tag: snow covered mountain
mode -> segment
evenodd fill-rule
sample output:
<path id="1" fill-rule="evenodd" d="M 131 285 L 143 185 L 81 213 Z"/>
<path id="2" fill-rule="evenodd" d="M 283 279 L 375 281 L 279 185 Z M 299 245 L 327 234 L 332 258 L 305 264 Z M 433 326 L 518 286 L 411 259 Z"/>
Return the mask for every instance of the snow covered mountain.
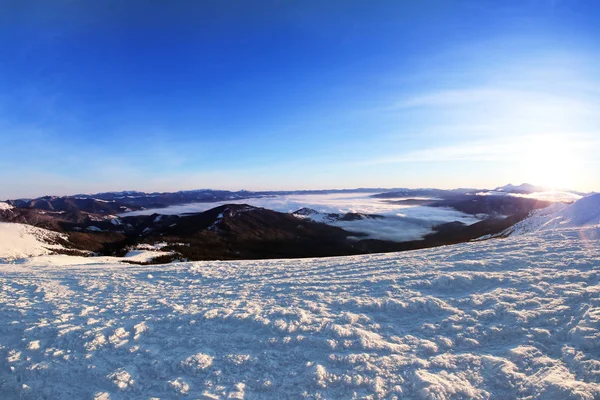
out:
<path id="1" fill-rule="evenodd" d="M 592 194 L 581 199 L 571 204 L 557 203 L 545 208 L 532 211 L 529 217 L 519 222 L 506 230 L 500 235 L 518 235 L 530 233 L 543 230 L 572 227 L 580 227 L 600 225 L 600 194 Z"/>
<path id="2" fill-rule="evenodd" d="M 0 222 L 0 263 L 33 256 L 48 254 L 54 251 L 65 249 L 59 242 L 66 240 L 66 236 L 52 231 L 27 225 L 16 223 L 10 223 Z"/>
<path id="3" fill-rule="evenodd" d="M 527 183 L 522 183 L 524 184 L 518 185 L 508 184 L 495 189 L 493 190 L 499 192 L 516 193 L 527 194 L 537 192 L 543 192 L 549 189 Z"/>
<path id="4" fill-rule="evenodd" d="M 586 220 L 585 225 L 566 229 L 564 224 L 527 235 L 408 252 L 319 259 L 173 263 L 155 266 L 125 265 L 107 261 L 77 263 L 67 256 L 34 257 L 14 264 L 0 264 L 0 391 L 3 399 L 79 398 L 110 399 L 132 399 L 189 397 L 211 399 L 351 398 L 464 399 L 600 399 L 600 283 L 600 229 Z M 561 213 L 577 224 L 580 210 L 594 210 L 594 198 Z"/>

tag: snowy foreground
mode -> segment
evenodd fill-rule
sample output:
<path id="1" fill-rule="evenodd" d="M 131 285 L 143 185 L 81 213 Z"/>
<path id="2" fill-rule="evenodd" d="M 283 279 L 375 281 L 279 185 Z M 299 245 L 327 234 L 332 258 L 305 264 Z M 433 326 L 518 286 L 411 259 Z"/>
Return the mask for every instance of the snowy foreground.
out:
<path id="1" fill-rule="evenodd" d="M 193 398 L 404 398 L 411 399 L 498 398 L 589 399 L 600 398 L 600 247 L 598 227 L 544 231 L 516 237 L 403 253 L 309 260 L 180 263 L 155 266 L 138 266 L 119 264 L 62 265 L 48 262 L 50 255 L 21 264 L 0 264 L 0 398 L 79 399 L 173 398 L 184 395 Z"/>

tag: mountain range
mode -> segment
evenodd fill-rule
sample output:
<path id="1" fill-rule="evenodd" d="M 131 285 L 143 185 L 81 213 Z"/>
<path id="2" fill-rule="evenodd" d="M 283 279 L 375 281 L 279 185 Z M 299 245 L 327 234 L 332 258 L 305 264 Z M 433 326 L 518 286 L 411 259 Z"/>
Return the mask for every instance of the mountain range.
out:
<path id="1" fill-rule="evenodd" d="M 133 249 L 164 243 L 160 257 L 147 261 L 156 263 L 178 260 L 285 258 L 335 256 L 408 250 L 464 242 L 488 235 L 498 235 L 526 217 L 531 211 L 545 208 L 553 203 L 524 197 L 496 195 L 475 195 L 472 190 L 405 189 L 374 193 L 373 200 L 384 202 L 406 201 L 408 195 L 422 205 L 432 208 L 452 209 L 478 217 L 479 223 L 466 224 L 458 220 L 437 224 L 419 238 L 401 241 L 374 238 L 359 228 L 349 229 L 347 222 L 370 221 L 371 230 L 376 229 L 379 223 L 393 224 L 392 216 L 353 212 L 341 213 L 325 213 L 309 208 L 302 208 L 290 213 L 280 212 L 244 204 L 222 204 L 203 212 L 177 215 L 163 215 L 158 212 L 148 215 L 128 215 L 123 213 L 137 208 L 158 206 L 162 207 L 193 199 L 211 203 L 265 196 L 276 196 L 270 192 L 236 192 L 204 190 L 185 192 L 154 194 L 138 192 L 120 192 L 58 197 L 49 196 L 28 200 L 22 199 L 0 203 L 0 221 L 27 225 L 61 234 L 52 242 L 62 247 L 52 251 L 60 253 L 82 255 L 124 256 Z M 362 189 L 361 194 L 370 194 L 372 189 Z M 309 193 L 330 194 L 329 190 Z M 302 192 L 275 192 L 280 193 L 306 193 Z M 429 196 L 426 200 L 419 196 Z"/>

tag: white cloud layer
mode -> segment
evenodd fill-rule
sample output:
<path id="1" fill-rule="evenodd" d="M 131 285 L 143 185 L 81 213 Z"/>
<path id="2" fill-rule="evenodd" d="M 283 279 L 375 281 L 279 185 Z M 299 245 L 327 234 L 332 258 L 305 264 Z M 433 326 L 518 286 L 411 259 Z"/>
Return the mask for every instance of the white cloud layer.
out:
<path id="1" fill-rule="evenodd" d="M 346 193 L 344 194 L 309 195 L 290 195 L 206 203 L 194 203 L 174 206 L 158 209 L 150 209 L 127 213 L 123 215 L 149 215 L 155 213 L 175 215 L 202 212 L 224 204 L 247 204 L 287 213 L 293 212 L 301 208 L 307 207 L 323 213 L 359 213 L 384 215 L 385 219 L 370 219 L 351 221 L 340 221 L 332 224 L 352 232 L 365 233 L 371 238 L 384 240 L 405 241 L 422 239 L 424 235 L 433 232 L 431 227 L 444 223 L 458 221 L 469 224 L 479 221 L 472 216 L 452 209 L 420 206 L 407 206 L 388 203 L 361 193 Z"/>

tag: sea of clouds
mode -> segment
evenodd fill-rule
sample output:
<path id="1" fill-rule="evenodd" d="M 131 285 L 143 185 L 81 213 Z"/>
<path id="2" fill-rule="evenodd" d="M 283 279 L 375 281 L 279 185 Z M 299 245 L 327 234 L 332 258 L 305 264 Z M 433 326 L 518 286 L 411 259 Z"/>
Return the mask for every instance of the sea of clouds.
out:
<path id="1" fill-rule="evenodd" d="M 247 204 L 280 212 L 290 213 L 305 207 L 310 208 L 322 213 L 358 213 L 383 215 L 384 219 L 366 219 L 351 221 L 338 221 L 331 224 L 353 232 L 367 234 L 369 238 L 385 240 L 400 241 L 418 240 L 433 232 L 433 227 L 443 223 L 459 221 L 468 225 L 480 221 L 473 216 L 448 208 L 392 204 L 363 193 L 346 193 L 338 194 L 285 195 L 218 202 L 195 203 L 179 205 L 158 209 L 149 209 L 127 213 L 123 216 L 138 215 L 148 215 L 156 213 L 174 215 L 202 212 L 224 204 Z"/>

